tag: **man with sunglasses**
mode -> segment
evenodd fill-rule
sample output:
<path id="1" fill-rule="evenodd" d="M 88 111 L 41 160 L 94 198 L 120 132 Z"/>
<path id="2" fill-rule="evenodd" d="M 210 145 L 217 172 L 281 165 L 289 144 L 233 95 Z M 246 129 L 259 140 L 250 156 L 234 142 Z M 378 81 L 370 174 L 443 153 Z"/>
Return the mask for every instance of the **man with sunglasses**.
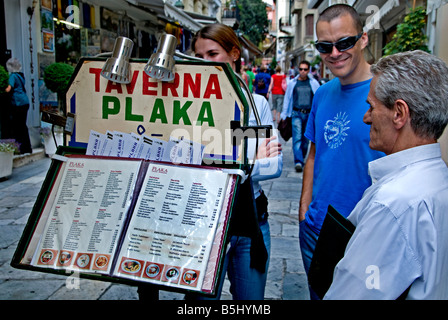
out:
<path id="1" fill-rule="evenodd" d="M 298 67 L 299 75 L 289 81 L 284 98 L 281 119 L 286 119 L 287 117 L 291 117 L 292 130 L 292 145 L 295 168 L 297 172 L 302 172 L 305 159 L 308 149 L 309 143 L 304 135 L 311 107 L 314 94 L 319 87 L 319 82 L 313 78 L 315 77 L 309 77 L 310 69 L 310 63 L 305 60 L 300 62 Z"/>
<path id="2" fill-rule="evenodd" d="M 363 30 L 359 15 L 350 5 L 338 4 L 329 7 L 321 13 L 316 26 L 317 39 L 316 48 L 320 53 L 322 60 L 336 78 L 319 88 L 315 94 L 305 134 L 310 141 L 310 151 L 305 165 L 299 211 L 300 232 L 299 234 L 302 257 L 306 272 L 308 273 L 318 236 L 330 204 L 346 218 L 361 198 L 364 190 L 372 184 L 368 172 L 368 163 L 384 155 L 384 153 L 369 149 L 369 127 L 363 123 L 363 117 L 369 106 L 366 101 L 372 76 L 370 66 L 364 57 L 364 50 L 368 43 L 368 36 Z M 317 295 L 310 289 L 311 299 L 317 299 Z"/>

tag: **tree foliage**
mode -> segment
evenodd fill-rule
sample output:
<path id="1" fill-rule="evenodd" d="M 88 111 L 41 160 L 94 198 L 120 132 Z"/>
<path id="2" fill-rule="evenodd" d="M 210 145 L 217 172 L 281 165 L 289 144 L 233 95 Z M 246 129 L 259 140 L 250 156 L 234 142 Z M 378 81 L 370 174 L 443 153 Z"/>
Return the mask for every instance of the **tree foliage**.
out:
<path id="1" fill-rule="evenodd" d="M 240 19 L 240 24 L 239 29 L 242 33 L 248 37 L 250 41 L 257 45 L 265 39 L 265 34 L 267 31 L 268 26 L 268 22 L 266 8 L 266 4 L 261 0 L 238 0 L 238 4 Z"/>
<path id="2" fill-rule="evenodd" d="M 422 7 L 418 7 L 412 10 L 405 17 L 403 22 L 397 26 L 397 30 L 392 39 L 384 48 L 384 54 L 385 56 L 400 52 L 403 52 L 413 50 L 422 50 L 427 52 L 431 52 L 426 45 L 427 41 L 427 37 L 424 32 L 424 29 L 426 25 L 426 10 Z"/>

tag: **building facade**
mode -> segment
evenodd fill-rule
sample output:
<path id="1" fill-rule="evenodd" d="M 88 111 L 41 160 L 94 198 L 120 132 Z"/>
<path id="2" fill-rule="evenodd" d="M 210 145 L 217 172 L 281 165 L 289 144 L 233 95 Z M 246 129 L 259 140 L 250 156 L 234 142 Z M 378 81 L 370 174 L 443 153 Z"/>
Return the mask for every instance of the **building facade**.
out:
<path id="1" fill-rule="evenodd" d="M 364 26 L 364 30 L 369 36 L 369 44 L 365 51 L 366 59 L 371 63 L 377 62 L 383 55 L 383 48 L 392 38 L 397 28 L 398 24 L 402 23 L 404 18 L 412 9 L 420 6 L 426 9 L 427 26 L 425 31 L 428 38 L 428 47 L 431 53 L 439 57 L 448 63 L 448 38 L 444 34 L 448 29 L 448 0 L 415 0 L 411 1 L 403 0 L 277 0 L 278 20 L 279 27 L 278 40 L 278 52 L 283 63 L 288 67 L 305 59 L 311 62 L 318 56 L 318 52 L 313 48 L 312 41 L 316 41 L 315 26 L 319 14 L 329 6 L 338 3 L 343 3 L 351 5 L 360 13 Z M 448 163 L 448 132 L 446 131 L 440 140 L 444 159 Z M 332 79 L 332 75 L 321 62 L 320 67 L 320 77 Z M 290 15 L 290 19 L 287 24 L 282 17 Z M 282 36 L 284 40 L 282 45 Z"/>
<path id="2" fill-rule="evenodd" d="M 26 81 L 26 90 L 30 100 L 30 105 L 27 122 L 33 147 L 38 147 L 41 143 L 40 132 L 45 123 L 41 122 L 41 111 L 57 105 L 57 95 L 46 88 L 43 79 L 43 72 L 47 66 L 55 62 L 62 62 L 75 65 L 81 57 L 93 57 L 112 50 L 116 36 L 124 36 L 134 40 L 133 58 L 149 58 L 154 51 L 161 33 L 169 33 L 178 37 L 178 50 L 184 52 L 188 51 L 191 38 L 204 24 L 221 21 L 221 0 L 103 0 L 0 0 L 0 17 L 3 24 L 0 33 L 0 62 L 4 67 L 8 58 L 15 57 L 21 61 Z"/>

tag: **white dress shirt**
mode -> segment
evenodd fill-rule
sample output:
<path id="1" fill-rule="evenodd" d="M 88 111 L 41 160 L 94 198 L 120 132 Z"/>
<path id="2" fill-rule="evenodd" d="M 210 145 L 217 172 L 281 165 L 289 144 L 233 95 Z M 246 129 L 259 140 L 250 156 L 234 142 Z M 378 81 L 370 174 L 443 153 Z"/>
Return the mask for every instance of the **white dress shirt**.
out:
<path id="1" fill-rule="evenodd" d="M 440 145 L 437 143 L 408 149 L 376 160 L 369 163 L 369 171 L 374 184 L 365 191 L 363 196 L 348 218 L 357 227 L 347 246 L 344 257 L 335 268 L 333 282 L 324 299 L 396 299 L 411 285 L 407 299 L 448 299 L 448 233 L 448 169 L 441 157 Z"/>

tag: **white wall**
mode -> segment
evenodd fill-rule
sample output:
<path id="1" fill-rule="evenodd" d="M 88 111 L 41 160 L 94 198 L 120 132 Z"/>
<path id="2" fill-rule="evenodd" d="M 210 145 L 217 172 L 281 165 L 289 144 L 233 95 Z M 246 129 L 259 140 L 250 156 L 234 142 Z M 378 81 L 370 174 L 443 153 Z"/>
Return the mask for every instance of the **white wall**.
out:
<path id="1" fill-rule="evenodd" d="M 32 6 L 33 0 L 18 0 L 16 1 L 4 1 L 5 11 L 5 17 L 7 48 L 11 50 L 12 57 L 19 59 L 22 64 L 22 70 L 26 79 L 26 89 L 30 102 L 30 106 L 27 123 L 31 131 L 31 127 L 40 127 L 39 99 L 38 80 L 38 76 L 39 66 L 37 58 L 37 52 L 40 47 L 37 40 L 40 40 L 40 35 L 36 33 L 37 28 L 35 24 L 39 14 L 38 8 L 40 1 L 35 1 L 37 8 L 35 9 L 31 23 L 32 47 L 30 44 L 29 20 L 30 16 L 27 13 L 27 8 Z M 34 105 L 32 101 L 32 83 L 34 80 Z M 30 48 L 32 49 L 32 55 L 31 57 Z"/>
<path id="2" fill-rule="evenodd" d="M 434 54 L 439 57 L 443 60 L 448 64 L 448 38 L 446 32 L 448 29 L 448 4 L 446 4 L 437 9 L 437 20 L 435 40 Z M 439 141 L 441 145 L 443 159 L 448 163 L 448 130 L 447 128 Z"/>

